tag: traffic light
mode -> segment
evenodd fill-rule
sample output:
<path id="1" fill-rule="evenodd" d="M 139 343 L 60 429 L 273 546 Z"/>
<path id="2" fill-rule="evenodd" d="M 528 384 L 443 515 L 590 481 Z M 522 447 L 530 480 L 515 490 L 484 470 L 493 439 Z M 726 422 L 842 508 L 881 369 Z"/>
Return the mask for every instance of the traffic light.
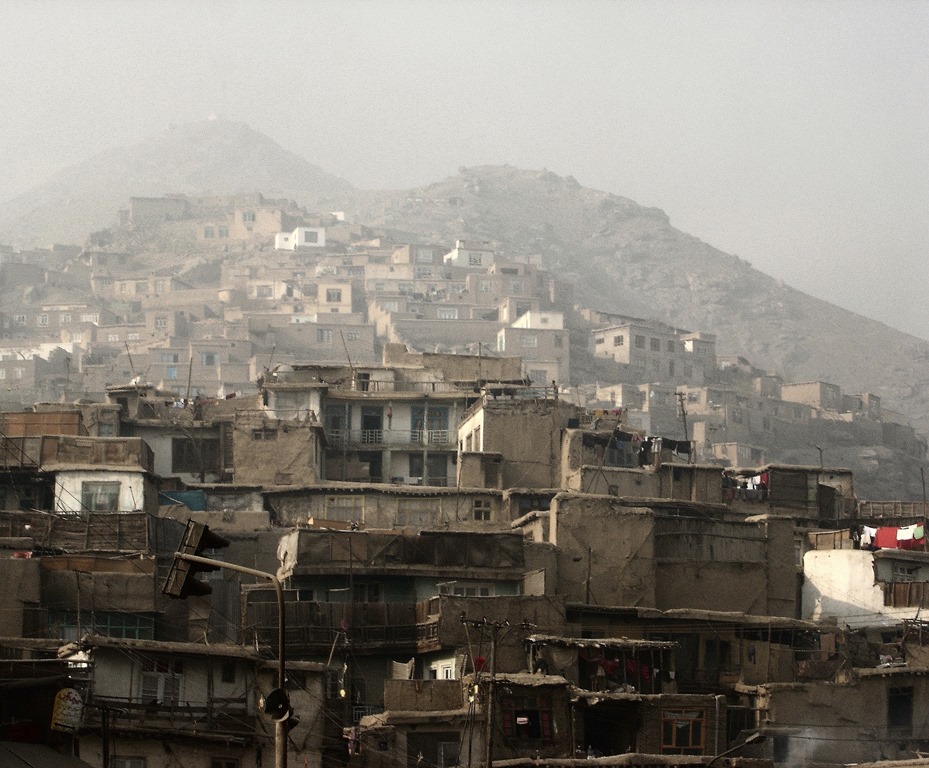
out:
<path id="1" fill-rule="evenodd" d="M 180 544 L 163 588 L 163 593 L 175 598 L 185 598 L 191 596 L 204 596 L 212 592 L 212 587 L 207 583 L 196 578 L 197 573 L 219 570 L 221 566 L 218 562 L 216 564 L 192 562 L 183 558 L 184 554 L 202 558 L 205 550 L 229 547 L 230 541 L 213 532 L 204 524 L 189 520 Z"/>

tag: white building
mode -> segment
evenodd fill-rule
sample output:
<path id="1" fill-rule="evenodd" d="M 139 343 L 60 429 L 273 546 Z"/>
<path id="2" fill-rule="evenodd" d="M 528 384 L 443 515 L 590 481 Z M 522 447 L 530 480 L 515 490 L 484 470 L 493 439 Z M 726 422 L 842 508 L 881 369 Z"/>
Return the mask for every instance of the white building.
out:
<path id="1" fill-rule="evenodd" d="M 297 250 L 303 248 L 323 248 L 326 244 L 326 229 L 322 227 L 298 227 L 291 232 L 287 233 L 279 233 L 275 235 L 275 249 L 280 250 Z"/>

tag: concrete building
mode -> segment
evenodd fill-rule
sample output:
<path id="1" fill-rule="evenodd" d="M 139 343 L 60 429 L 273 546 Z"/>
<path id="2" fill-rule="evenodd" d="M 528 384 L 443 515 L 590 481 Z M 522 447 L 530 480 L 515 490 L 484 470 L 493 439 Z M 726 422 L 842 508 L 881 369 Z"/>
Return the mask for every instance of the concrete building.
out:
<path id="1" fill-rule="evenodd" d="M 280 232 L 274 235 L 274 249 L 294 251 L 305 248 L 326 248 L 326 229 L 322 227 L 311 227 L 301 226 L 290 232 Z"/>
<path id="2" fill-rule="evenodd" d="M 639 377 L 646 377 L 650 380 L 669 380 L 699 384 L 716 368 L 715 335 L 682 331 L 654 322 L 632 320 L 592 331 L 592 348 L 595 356 L 610 358 L 628 368 Z"/>

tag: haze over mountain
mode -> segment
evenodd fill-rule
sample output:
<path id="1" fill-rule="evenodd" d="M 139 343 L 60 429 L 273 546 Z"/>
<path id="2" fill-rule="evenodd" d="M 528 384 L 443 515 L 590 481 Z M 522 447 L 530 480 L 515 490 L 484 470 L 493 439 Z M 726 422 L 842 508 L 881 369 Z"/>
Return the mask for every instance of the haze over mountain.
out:
<path id="1" fill-rule="evenodd" d="M 219 120 L 178 127 L 131 148 L 115 149 L 59 173 L 0 211 L 0 243 L 81 242 L 90 231 L 109 225 L 131 196 L 178 192 L 194 194 L 259 191 L 269 196 L 291 196 L 312 209 L 347 209 L 356 223 L 406 232 L 412 238 L 452 243 L 457 237 L 489 240 L 506 254 L 540 254 L 549 268 L 576 281 L 576 300 L 580 305 L 656 319 L 688 329 L 717 333 L 719 354 L 741 354 L 757 365 L 782 374 L 787 381 L 825 380 L 840 384 L 846 392 L 871 392 L 882 396 L 886 407 L 902 409 L 921 432 L 929 431 L 929 343 L 800 292 L 754 269 L 751 265 L 674 228 L 664 213 L 611 193 L 584 188 L 571 177 L 498 165 L 463 169 L 455 176 L 411 191 L 360 191 L 243 125 Z"/>
<path id="2" fill-rule="evenodd" d="M 340 200 L 351 189 L 351 185 L 281 147 L 271 139 L 241 123 L 218 118 L 176 126 L 133 146 L 114 148 L 54 174 L 46 182 L 0 205 L 0 242 L 25 247 L 60 242 L 82 242 L 89 232 L 112 225 L 119 209 L 126 206 L 131 196 L 157 196 L 174 193 L 201 195 L 259 191 L 270 197 L 298 197 L 314 207 L 323 206 L 327 199 Z"/>

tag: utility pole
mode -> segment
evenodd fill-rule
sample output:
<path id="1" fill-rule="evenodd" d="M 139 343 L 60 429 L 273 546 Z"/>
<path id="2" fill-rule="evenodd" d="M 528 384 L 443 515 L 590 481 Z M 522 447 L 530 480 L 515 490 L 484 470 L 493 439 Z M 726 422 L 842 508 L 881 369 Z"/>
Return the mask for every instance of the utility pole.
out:
<path id="1" fill-rule="evenodd" d="M 495 711 L 494 699 L 495 677 L 495 660 L 499 630 L 510 626 L 509 620 L 497 621 L 489 621 L 486 617 L 479 620 L 468 620 L 463 613 L 461 619 L 463 624 L 482 630 L 489 629 L 491 639 L 489 659 L 489 676 L 483 708 L 485 712 L 485 732 L 484 736 L 485 748 L 485 768 L 492 768 L 493 758 L 494 715 Z"/>
<path id="2" fill-rule="evenodd" d="M 690 439 L 689 434 L 685 401 L 685 392 L 677 392 L 676 396 L 679 402 L 680 417 L 683 427 L 685 441 L 689 442 Z"/>
<path id="3" fill-rule="evenodd" d="M 591 593 L 591 582 L 592 560 L 592 546 L 588 546 L 587 571 L 585 595 L 585 605 L 590 605 Z"/>

